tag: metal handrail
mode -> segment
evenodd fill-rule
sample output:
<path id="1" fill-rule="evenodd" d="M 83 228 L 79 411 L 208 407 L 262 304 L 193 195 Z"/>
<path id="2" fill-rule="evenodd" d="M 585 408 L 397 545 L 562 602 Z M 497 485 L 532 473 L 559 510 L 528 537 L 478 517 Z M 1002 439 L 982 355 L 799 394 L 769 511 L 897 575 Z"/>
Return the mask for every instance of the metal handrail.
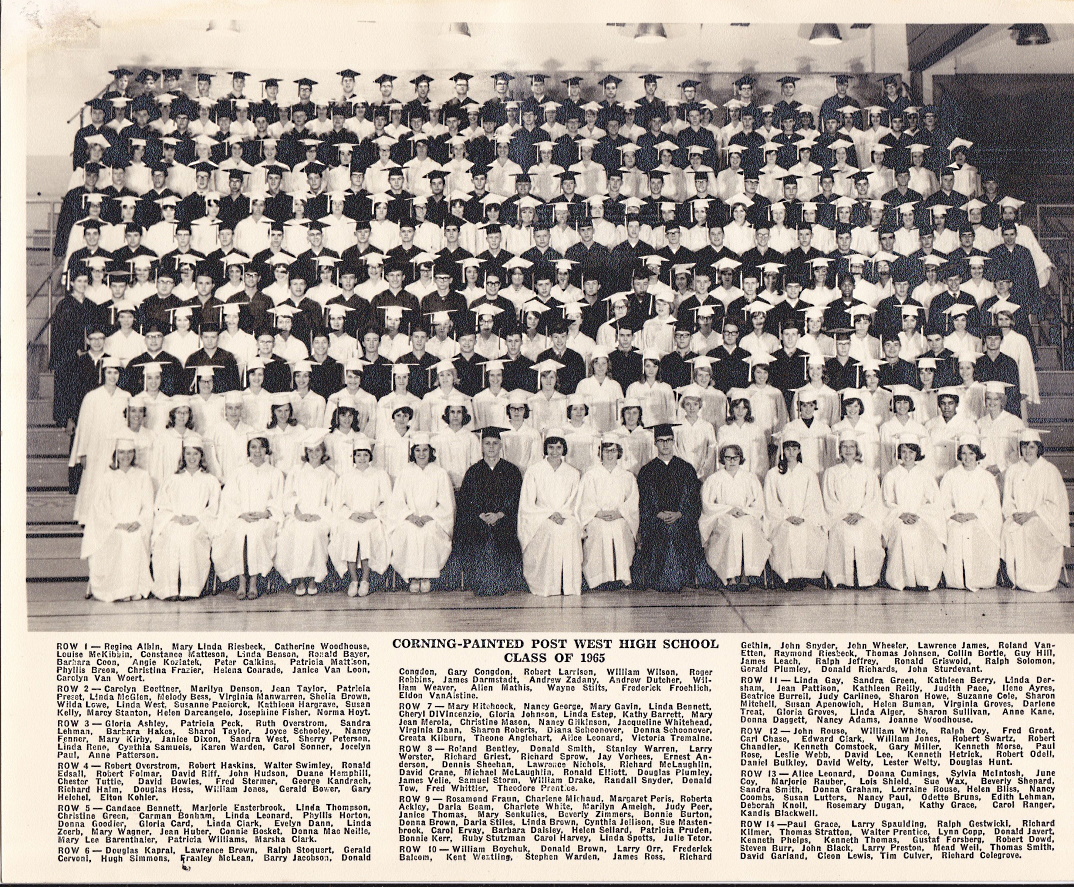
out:
<path id="1" fill-rule="evenodd" d="M 27 300 L 27 314 L 31 305 L 41 296 L 43 291 L 48 291 L 48 308 L 46 320 L 34 336 L 27 341 L 27 350 L 39 344 L 42 336 L 48 331 L 48 339 L 46 344 L 51 350 L 51 326 L 54 309 L 56 271 L 63 266 L 63 259 L 56 259 L 53 254 L 56 232 L 56 225 L 58 214 L 56 210 L 57 201 L 51 200 L 29 200 L 27 205 L 38 204 L 47 204 L 49 208 L 47 221 L 48 241 L 47 253 L 52 259 L 52 263 L 46 276 Z"/>
<path id="2" fill-rule="evenodd" d="M 75 121 L 76 118 L 80 120 L 80 126 L 84 125 L 86 105 L 84 102 L 83 104 L 75 114 L 66 121 L 68 125 Z M 89 101 L 99 98 L 107 91 L 112 82 L 111 81 L 100 89 Z"/>
<path id="3" fill-rule="evenodd" d="M 1053 244 L 1057 247 L 1048 253 L 1055 267 L 1050 285 L 1058 291 L 1059 311 L 1057 336 L 1060 367 L 1068 369 L 1068 332 L 1074 328 L 1074 300 L 1069 296 L 1074 290 L 1074 234 L 1057 214 L 1074 215 L 1074 204 L 1038 204 L 1036 208 L 1036 232 L 1039 242 Z"/>

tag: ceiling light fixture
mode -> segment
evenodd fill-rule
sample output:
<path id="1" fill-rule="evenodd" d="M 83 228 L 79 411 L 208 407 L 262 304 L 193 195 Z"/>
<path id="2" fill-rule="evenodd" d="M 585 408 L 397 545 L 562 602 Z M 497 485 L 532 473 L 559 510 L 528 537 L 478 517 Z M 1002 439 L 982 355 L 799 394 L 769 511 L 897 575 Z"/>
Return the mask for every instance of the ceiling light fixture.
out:
<path id="1" fill-rule="evenodd" d="M 837 24 L 814 24 L 809 40 L 809 42 L 815 45 L 830 46 L 841 44 L 842 40 L 841 34 Z"/>
<path id="2" fill-rule="evenodd" d="M 634 40 L 640 43 L 647 43 L 652 44 L 665 42 L 668 38 L 664 25 L 661 23 L 639 23 L 634 38 Z"/>
<path id="3" fill-rule="evenodd" d="M 1050 43 L 1050 35 L 1043 24 L 1016 24 L 1009 28 L 1018 46 L 1028 46 L 1045 45 Z"/>

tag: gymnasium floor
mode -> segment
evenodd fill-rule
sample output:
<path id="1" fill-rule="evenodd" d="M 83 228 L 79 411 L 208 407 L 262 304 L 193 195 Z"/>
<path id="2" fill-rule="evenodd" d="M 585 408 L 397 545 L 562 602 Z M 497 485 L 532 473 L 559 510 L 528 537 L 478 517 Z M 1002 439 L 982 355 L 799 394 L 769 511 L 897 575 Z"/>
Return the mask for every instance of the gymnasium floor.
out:
<path id="1" fill-rule="evenodd" d="M 796 591 L 755 589 L 739 592 L 689 590 L 673 594 L 631 591 L 588 592 L 580 597 L 539 598 L 519 593 L 484 599 L 462 591 L 412 595 L 406 592 L 378 592 L 360 600 L 338 593 L 299 598 L 284 592 L 245 602 L 226 594 L 180 602 L 144 601 L 110 604 L 85 599 L 83 582 L 42 582 L 27 584 L 29 629 L 43 631 L 407 631 L 660 632 L 691 633 L 721 632 L 990 633 L 1065 633 L 1074 631 L 1074 589 L 1062 587 L 1044 595 L 998 588 L 973 592 L 942 589 L 927 593 L 875 589 L 856 591 L 810 588 Z"/>

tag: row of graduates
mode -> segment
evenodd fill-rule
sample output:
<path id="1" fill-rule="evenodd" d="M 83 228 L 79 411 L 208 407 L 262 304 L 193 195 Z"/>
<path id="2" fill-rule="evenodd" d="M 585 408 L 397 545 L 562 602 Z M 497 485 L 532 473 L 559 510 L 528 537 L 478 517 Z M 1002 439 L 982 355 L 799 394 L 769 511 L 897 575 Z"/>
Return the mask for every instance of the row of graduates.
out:
<path id="1" fill-rule="evenodd" d="M 901 162 L 912 145 L 930 153 L 930 166 L 938 167 L 949 161 L 955 147 L 972 147 L 962 139 L 949 144 L 950 134 L 938 124 L 936 109 L 907 106 L 903 98 L 862 110 L 855 99 L 830 97 L 821 110 L 792 101 L 757 107 L 750 98 L 726 102 L 727 121 L 722 127 L 712 121 L 717 106 L 707 100 L 668 104 L 657 98 L 644 104 L 617 101 L 614 96 L 604 102 L 503 102 L 483 108 L 469 98 L 443 106 L 440 123 L 434 122 L 428 105 L 418 100 L 408 103 L 386 101 L 370 107 L 349 98 L 316 104 L 309 101 L 311 81 L 304 77 L 298 82 L 300 101 L 293 106 L 251 102 L 234 91 L 217 104 L 203 91 L 193 102 L 177 91 L 131 98 L 122 94 L 89 102 L 91 122 L 77 133 L 73 155 L 76 169 L 86 157 L 88 144 L 99 141 L 111 159 L 130 159 L 138 142 L 163 138 L 183 148 L 180 162 L 187 163 L 193 154 L 192 140 L 206 139 L 217 163 L 232 144 L 288 141 L 283 156 L 293 164 L 302 159 L 302 144 L 322 140 L 328 148 L 343 143 L 365 167 L 376 161 L 379 141 L 393 143 L 393 160 L 400 164 L 415 157 L 417 141 L 427 139 L 440 163 L 449 143 L 462 143 L 474 163 L 492 163 L 496 139 L 508 142 L 512 161 L 526 169 L 535 159 L 532 148 L 543 140 L 562 145 L 568 159 L 578 159 L 580 141 L 598 148 L 602 163 L 611 171 L 623 162 L 619 149 L 634 144 L 655 157 L 642 168 L 655 166 L 656 144 L 670 144 L 681 166 L 687 165 L 686 150 L 693 148 L 714 154 L 705 160 L 718 168 L 720 148 L 741 147 L 752 155 L 763 143 L 777 141 L 781 150 L 792 149 L 786 167 L 799 158 L 793 151 L 795 144 L 816 144 L 817 158 L 832 163 L 830 142 L 847 141 L 852 161 L 865 168 L 872 158 L 871 148 L 880 143 Z M 695 93 L 698 81 L 687 79 L 679 87 Z M 794 77 L 783 77 L 780 88 L 793 90 Z M 611 74 L 600 83 L 614 90 L 616 78 Z M 564 81 L 576 92 L 580 77 Z M 129 104 L 136 118 L 132 124 L 125 118 Z M 247 153 L 249 164 L 259 160 L 255 150 Z M 323 152 L 321 162 L 334 160 L 332 152 Z M 416 78 L 418 90 L 432 78 Z M 162 156 L 157 145 L 148 159 Z M 925 128 L 916 125 L 923 112 Z M 118 115 L 105 124 L 109 111 Z"/>
<path id="2" fill-rule="evenodd" d="M 936 225 L 921 228 L 839 224 L 832 230 L 805 221 L 787 228 L 781 205 L 773 207 L 776 224 L 763 219 L 751 226 L 740 204 L 729 226 L 700 227 L 703 245 L 669 211 L 654 229 L 632 214 L 618 230 L 599 217 L 600 209 L 582 219 L 575 230 L 563 215 L 553 226 L 538 222 L 523 230 L 527 241 L 505 247 L 515 230 L 492 222 L 476 224 L 452 215 L 441 228 L 410 217 L 382 222 L 389 239 L 372 241 L 376 221 L 349 222 L 348 240 L 336 241 L 333 221 L 295 224 L 249 218 L 234 228 L 206 217 L 193 224 L 162 221 L 145 233 L 136 221 L 107 226 L 91 217 L 78 225 L 81 239 L 69 243 L 68 278 L 88 274 L 87 294 L 105 319 L 109 302 L 120 301 L 109 286 L 131 272 L 129 300 L 156 306 L 152 319 L 171 324 L 168 310 L 184 300 L 196 306 L 226 302 L 250 303 L 240 322 L 248 333 L 265 314 L 252 303 L 270 298 L 275 306 L 291 298 L 288 281 L 296 275 L 304 278 L 315 313 L 309 321 L 324 324 L 323 308 L 337 301 L 357 310 L 374 303 L 403 304 L 409 298 L 421 305 L 439 289 L 437 278 L 446 270 L 449 292 L 439 292 L 440 307 L 448 310 L 484 301 L 486 279 L 494 271 L 499 291 L 519 309 L 535 295 L 543 308 L 585 299 L 590 305 L 629 290 L 639 269 L 651 278 L 642 306 L 648 317 L 656 313 L 652 298 L 661 290 L 675 294 L 673 310 L 695 289 L 699 301 L 727 307 L 740 293 L 746 271 L 763 283 L 766 302 L 782 301 L 791 281 L 803 287 L 806 304 L 822 307 L 837 299 L 840 275 L 854 277 L 852 300 L 875 308 L 894 295 L 900 279 L 910 285 L 898 302 L 930 308 L 929 323 L 940 326 L 947 298 L 931 303 L 953 272 L 958 274 L 952 293 L 975 312 L 994 299 L 1001 279 L 1008 284 L 1010 298 L 1029 313 L 1044 316 L 1042 288 L 1050 279 L 1052 264 L 1028 228 L 1017 222 L 1017 208 L 1008 200 L 997 232 L 967 221 L 953 233 L 938 214 Z M 596 238 L 602 224 L 611 228 L 616 241 L 610 249 Z M 194 249 L 194 230 L 204 228 L 212 237 Z M 351 319 L 351 333 L 368 318 L 360 311 Z M 117 231 L 105 250 L 103 232 L 111 227 Z M 158 284 L 165 275 L 174 289 L 160 292 Z M 206 293 L 197 281 L 204 273 L 210 277 Z M 948 253 L 935 248 L 941 235 Z M 391 275 L 397 268 L 402 275 L 394 286 Z M 545 292 L 538 287 L 545 278 L 551 283 Z"/>
<path id="3" fill-rule="evenodd" d="M 765 165 L 744 166 L 737 151 L 730 167 L 719 174 L 695 160 L 683 171 L 666 163 L 647 171 L 629 164 L 607 175 L 582 147 L 583 160 L 566 168 L 553 163 L 550 148 L 533 167 L 505 171 L 495 165 L 438 166 L 422 156 L 400 167 L 386 157 L 381 164 L 362 168 L 351 163 L 329 167 L 312 158 L 315 149 L 310 147 L 311 158 L 293 169 L 272 160 L 256 165 L 198 160 L 190 164 L 161 164 L 103 168 L 94 160 L 76 172 L 64 197 L 57 224 L 56 255 L 68 253 L 71 234 L 80 247 L 83 232 L 73 230 L 86 220 L 98 219 L 110 225 L 135 221 L 146 230 L 162 221 L 234 226 L 251 217 L 281 223 L 320 221 L 352 233 L 354 221 L 395 221 L 420 214 L 419 222 L 442 226 L 448 215 L 457 215 L 474 225 L 484 221 L 526 227 L 528 209 L 533 220 L 553 225 L 562 209 L 565 226 L 576 227 L 596 206 L 613 229 L 600 231 L 599 242 L 614 246 L 615 225 L 623 225 L 627 213 L 638 211 L 645 226 L 658 227 L 669 209 L 673 219 L 693 230 L 732 223 L 735 204 L 743 205 L 750 226 L 763 220 L 793 229 L 804 219 L 833 231 L 837 223 L 913 229 L 934 225 L 941 212 L 951 232 L 970 220 L 995 230 L 1009 201 L 994 176 L 986 176 L 986 189 L 980 198 L 960 191 L 955 167 L 945 167 L 927 183 L 914 181 L 912 167 L 866 171 L 850 166 L 789 171 L 776 164 L 774 146 Z"/>
<path id="4" fill-rule="evenodd" d="M 773 358 L 753 359 L 749 388 L 731 388 L 726 394 L 712 384 L 720 364 L 704 356 L 685 362 L 691 381 L 675 389 L 658 379 L 661 364 L 654 354 L 644 359 L 643 378 L 624 389 L 609 373 L 609 356 L 599 352 L 592 361 L 593 375 L 581 380 L 570 397 L 559 391 L 559 374 L 568 368 L 550 358 L 533 365 L 527 374 L 540 380 L 537 392 L 504 389 L 505 367 L 501 360 L 486 363 L 488 386 L 471 396 L 461 389 L 457 365 L 446 360 L 433 365 L 437 386 L 419 398 L 409 388 L 413 368 L 404 362 L 391 366 L 393 390 L 378 400 L 362 387 L 364 368 L 360 360 L 347 362 L 346 387 L 325 398 L 311 388 L 312 366 L 301 360 L 293 372 L 295 390 L 273 393 L 264 389 L 265 365 L 258 359 L 250 366 L 247 389 L 213 393 L 214 367 L 204 366 L 196 371 L 197 394 L 168 396 L 161 391 L 162 364 L 143 366 L 145 388 L 133 398 L 119 386 L 121 371 L 115 358 L 103 358 L 104 384 L 85 395 L 74 435 L 70 467 L 83 471 L 74 515 L 83 522 L 94 485 L 108 461 L 108 442 L 118 428 L 137 435 L 143 463 L 159 489 L 189 432 L 200 433 L 210 443 L 207 465 L 222 481 L 243 458 L 245 434 L 263 429 L 275 446 L 272 462 L 288 474 L 298 462 L 300 440 L 307 429 L 332 428 L 328 441 L 333 467 L 348 464 L 335 456 L 358 432 L 378 440 L 378 460 L 394 479 L 404 461 L 411 433 L 431 433 L 456 487 L 474 457 L 466 425 L 502 425 L 509 460 L 524 470 L 541 459 L 540 440 L 550 427 L 561 427 L 573 450 L 567 461 L 583 473 L 593 464 L 595 442 L 606 432 L 620 435 L 627 454 L 623 464 L 635 473 L 654 456 L 654 443 L 643 422 L 675 421 L 676 451 L 704 481 L 715 471 L 717 450 L 732 442 L 743 448 L 747 469 L 763 480 L 781 435 L 792 434 L 801 442 L 804 465 L 819 475 L 837 459 L 837 438 L 850 433 L 858 439 L 865 467 L 881 478 L 894 466 L 897 440 L 915 437 L 938 479 L 954 464 L 956 443 L 967 434 L 979 435 L 988 446 L 987 470 L 999 478 L 1016 457 L 1016 443 L 1025 426 L 1011 408 L 1007 382 L 973 380 L 975 360 L 961 360 L 962 385 L 935 388 L 935 360 L 920 360 L 921 389 L 900 383 L 881 386 L 875 366 L 866 370 L 864 387 L 835 391 L 825 383 L 826 363 L 811 358 L 806 385 L 786 392 L 771 384 Z"/>
<path id="5" fill-rule="evenodd" d="M 303 434 L 301 464 L 287 477 L 269 462 L 270 440 L 259 431 L 248 434 L 248 459 L 224 486 L 206 471 L 204 440 L 192 433 L 184 443 L 179 464 L 155 496 L 149 474 L 137 466 L 137 445 L 132 437 L 115 438 L 111 466 L 99 485 L 81 551 L 90 563 L 89 595 L 108 602 L 155 596 L 170 600 L 198 598 L 209 584 L 236 582 L 239 599 L 257 598 L 273 574 L 302 596 L 346 586 L 348 596 L 363 597 L 382 584 L 389 567 L 415 594 L 463 585 L 482 595 L 526 590 L 538 596 L 579 595 L 584 589 L 633 587 L 675 592 L 687 587 L 749 587 L 771 567 L 781 583 L 800 587 L 826 579 L 838 587 L 871 587 L 883 582 L 894 589 L 983 588 L 1005 581 L 1029 591 L 1050 591 L 1058 581 L 1069 536 L 1067 493 L 1057 469 L 1045 460 L 1039 434 L 1026 430 L 1019 441 L 1021 459 L 1007 471 L 1002 496 L 993 476 L 982 468 L 979 440 L 967 437 L 959 444 L 957 465 L 937 484 L 915 440 L 899 443 L 897 464 L 881 483 L 861 465 L 859 444 L 852 434 L 840 438 L 840 460 L 819 478 L 800 462 L 801 444 L 786 434 L 779 463 L 761 482 L 743 466 L 744 450 L 732 443 L 720 449 L 720 469 L 702 484 L 691 466 L 675 455 L 675 434 L 670 424 L 652 427 L 657 456 L 634 474 L 620 467 L 625 448 L 615 436 L 600 438 L 599 461 L 583 475 L 566 461 L 570 446 L 558 428 L 544 435 L 542 459 L 523 472 L 503 458 L 502 428 L 481 429 L 481 453 L 455 490 L 426 434 L 411 438 L 408 461 L 393 484 L 386 472 L 372 464 L 375 444 L 362 434 L 352 442 L 351 464 L 337 474 L 328 465 L 324 430 Z"/>
<path id="6" fill-rule="evenodd" d="M 441 382 L 437 377 L 446 368 L 454 373 L 446 382 L 471 399 L 499 381 L 491 396 L 521 389 L 536 393 L 541 379 L 536 370 L 555 368 L 555 393 L 559 398 L 611 383 L 615 391 L 599 398 L 608 403 L 626 396 L 650 397 L 649 390 L 662 390 L 668 400 L 704 368 L 715 396 L 754 384 L 759 363 L 791 409 L 798 389 L 808 386 L 822 396 L 823 414 L 838 420 L 840 391 L 872 387 L 874 400 L 896 385 L 909 385 L 928 394 L 928 415 L 935 415 L 937 391 L 962 385 L 960 412 L 980 418 L 984 410 L 983 383 L 1000 382 L 1008 388 L 1005 409 L 1024 418 L 1028 404 L 1040 401 L 1030 345 L 1015 328 L 1019 307 L 1003 298 L 987 306 L 998 325 L 985 327 L 980 338 L 968 330 L 973 311 L 948 290 L 937 297 L 952 328 L 946 337 L 933 328 L 917 329 L 923 310 L 912 302 L 888 313 L 901 329 L 871 335 L 872 308 L 853 302 L 803 307 L 804 325 L 786 299 L 773 306 L 755 293 L 756 278 L 746 277 L 748 293 L 736 299 L 719 332 L 714 329 L 715 309 L 702 303 L 695 324 L 671 316 L 672 300 L 664 293 L 653 300 L 657 316 L 639 323 L 642 299 L 611 298 L 612 318 L 603 322 L 577 303 L 565 309 L 563 318 L 546 324 L 546 310 L 529 302 L 522 308 L 523 327 L 513 324 L 514 304 L 494 296 L 490 273 L 486 295 L 471 313 L 461 307 L 454 326 L 449 311 L 435 311 L 407 334 L 401 330 L 405 309 L 386 306 L 386 327 L 368 326 L 347 334 L 347 304 L 328 304 L 329 327 L 311 327 L 304 313 L 286 305 L 271 310 L 276 325 L 247 334 L 240 327 L 241 304 L 223 303 L 224 329 L 203 321 L 199 334 L 190 329 L 195 308 L 184 304 L 173 310 L 177 328 L 166 336 L 160 324 L 149 322 L 141 335 L 135 327 L 138 310 L 120 300 L 113 333 L 92 326 L 85 335 L 87 301 L 62 301 L 53 322 L 53 363 L 59 383 L 53 411 L 58 425 L 74 423 L 84 394 L 101 383 L 102 358 L 116 357 L 123 372 L 121 387 L 135 395 L 146 388 L 146 368 L 155 369 L 154 398 L 187 391 L 202 394 L 196 374 L 209 375 L 208 400 L 254 385 L 266 395 L 294 389 L 302 375 L 322 404 L 353 383 L 374 401 L 397 390 L 396 374 L 404 374 L 406 390 L 420 400 Z M 829 313 L 855 329 L 824 333 Z M 767 331 L 777 312 L 779 337 Z M 890 403 L 879 403 L 876 415 L 890 414 Z M 690 316 L 689 300 L 680 303 L 680 314 Z M 305 284 L 298 278 L 291 283 L 299 291 Z M 957 294 L 957 272 L 949 282 Z"/>

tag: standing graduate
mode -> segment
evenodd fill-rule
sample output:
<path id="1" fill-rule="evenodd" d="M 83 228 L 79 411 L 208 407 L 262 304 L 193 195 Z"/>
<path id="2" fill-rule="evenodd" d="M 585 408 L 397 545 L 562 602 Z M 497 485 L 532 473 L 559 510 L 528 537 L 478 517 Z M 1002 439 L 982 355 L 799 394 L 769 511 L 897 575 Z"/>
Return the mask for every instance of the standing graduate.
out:
<path id="1" fill-rule="evenodd" d="M 97 600 L 111 602 L 143 599 L 149 596 L 152 583 L 150 572 L 150 539 L 153 523 L 153 487 L 147 470 L 136 465 L 136 445 L 133 438 L 122 436 L 115 440 L 111 468 L 99 481 L 82 540 L 80 557 L 88 560 L 89 570 L 88 595 Z"/>
<path id="2" fill-rule="evenodd" d="M 908 436 L 899 441 L 897 448 L 898 462 L 883 479 L 882 494 L 887 514 L 883 529 L 883 535 L 888 554 L 885 575 L 886 583 L 896 590 L 906 589 L 931 590 L 939 585 L 945 560 L 946 521 L 939 505 L 939 489 L 932 471 L 922 462 L 925 458 L 919 438 Z"/>
<path id="3" fill-rule="evenodd" d="M 819 585 L 824 571 L 827 534 L 824 524 L 824 506 L 817 474 L 802 463 L 800 442 L 784 435 L 777 464 L 767 473 L 764 484 L 765 502 L 763 523 L 772 548 L 768 561 L 778 577 L 791 588 L 801 588 L 810 583 Z"/>
<path id="4" fill-rule="evenodd" d="M 621 465 L 624 451 L 619 434 L 611 432 L 601 437 L 599 445 L 599 462 L 588 469 L 582 477 L 578 500 L 578 513 L 583 532 L 583 573 L 588 584 L 593 589 L 613 583 L 619 587 L 631 584 L 631 565 L 634 555 L 639 522 L 639 497 L 636 479 L 632 473 Z"/>
<path id="5" fill-rule="evenodd" d="M 411 434 L 409 462 L 400 472 L 394 486 L 389 521 L 390 558 L 392 566 L 401 577 L 408 580 L 410 593 L 429 593 L 432 589 L 432 581 L 440 576 L 451 552 L 451 540 L 455 516 L 455 498 L 450 476 L 436 461 L 436 454 L 427 433 L 419 432 Z"/>
<path id="6" fill-rule="evenodd" d="M 183 440 L 182 461 L 179 469 L 166 477 L 157 496 L 152 545 L 154 583 L 153 596 L 167 601 L 200 597 L 209 578 L 211 540 L 217 520 L 220 496 L 220 483 L 207 469 L 205 442 L 200 435 L 188 433 Z"/>
<path id="7" fill-rule="evenodd" d="M 673 424 L 667 423 L 655 426 L 652 430 L 657 456 L 639 469 L 638 478 L 639 500 L 639 521 L 638 544 L 631 571 L 635 587 L 668 592 L 710 583 L 712 576 L 704 558 L 698 524 L 701 513 L 701 484 L 692 465 L 675 455 L 675 440 Z"/>
<path id="8" fill-rule="evenodd" d="M 371 593 L 370 573 L 384 574 L 389 564 L 389 551 L 385 520 L 392 492 L 391 481 L 385 469 L 372 465 L 374 442 L 363 433 L 353 436 L 351 447 L 353 455 L 350 466 L 340 467 L 332 501 L 335 519 L 328 550 L 337 568 L 347 565 L 348 597 L 364 597 Z"/>
<path id="9" fill-rule="evenodd" d="M 229 473 L 220 498 L 220 517 L 212 545 L 212 557 L 218 579 L 223 583 L 239 577 L 238 599 L 256 599 L 259 595 L 259 581 L 271 572 L 275 556 L 278 530 L 283 520 L 284 477 L 282 472 L 268 461 L 272 450 L 265 430 L 248 431 L 246 446 L 248 460 Z"/>
<path id="10" fill-rule="evenodd" d="M 522 546 L 524 574 L 531 593 L 543 597 L 562 595 L 576 596 L 581 594 L 582 578 L 582 559 L 581 528 L 577 515 L 577 504 L 580 476 L 579 471 L 567 462 L 568 446 L 562 429 L 553 427 L 546 431 L 543 446 L 544 458 L 527 469 L 520 496 L 519 515 L 519 539 Z"/>
<path id="11" fill-rule="evenodd" d="M 839 440 L 840 461 L 824 472 L 822 483 L 829 533 L 825 572 L 834 586 L 864 588 L 876 585 L 880 578 L 884 555 L 881 533 L 884 511 L 879 482 L 874 472 L 864 465 L 857 437 L 851 433 L 845 433 Z"/>
<path id="12" fill-rule="evenodd" d="M 1021 460 L 1008 467 L 1004 481 L 1002 551 L 1008 574 L 1015 587 L 1034 592 L 1052 591 L 1057 586 L 1064 562 L 1064 546 L 1070 545 L 1069 512 L 1069 499 L 1060 471 L 1043 457 L 1044 448 L 1038 431 L 1026 429 L 1018 436 Z"/>
<path id="13" fill-rule="evenodd" d="M 946 558 L 943 572 L 945 584 L 950 588 L 964 588 L 971 591 L 995 586 L 1000 562 L 1001 533 L 1003 517 L 999 488 L 994 478 L 981 464 L 985 456 L 976 435 L 967 434 L 959 438 L 956 452 L 957 464 L 944 475 L 940 484 L 940 504 L 947 521 Z"/>
<path id="14" fill-rule="evenodd" d="M 455 530 L 453 542 L 454 554 L 461 566 L 466 584 L 479 596 L 503 594 L 510 590 L 525 589 L 522 552 L 518 537 L 518 513 L 523 481 L 521 469 L 503 458 L 503 441 L 501 436 L 507 429 L 496 426 L 486 426 L 480 430 L 482 458 L 467 469 L 457 494 Z"/>

